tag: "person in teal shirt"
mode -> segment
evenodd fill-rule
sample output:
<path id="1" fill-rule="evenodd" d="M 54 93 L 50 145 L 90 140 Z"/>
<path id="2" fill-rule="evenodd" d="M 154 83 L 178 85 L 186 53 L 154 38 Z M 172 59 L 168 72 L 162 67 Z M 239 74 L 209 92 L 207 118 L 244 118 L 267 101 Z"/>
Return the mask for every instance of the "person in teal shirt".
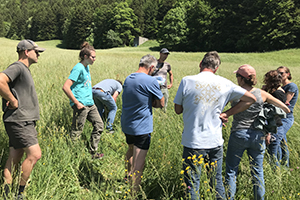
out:
<path id="1" fill-rule="evenodd" d="M 93 64 L 96 58 L 96 53 L 94 48 L 85 41 L 82 45 L 81 50 L 79 55 L 80 59 L 81 59 L 79 63 L 74 66 L 68 78 L 64 84 L 63 90 L 70 100 L 70 104 L 73 110 L 73 114 L 72 129 L 70 136 L 73 141 L 77 140 L 80 137 L 83 130 L 86 119 L 87 119 L 91 122 L 93 126 L 93 130 L 91 134 L 89 146 L 89 151 L 94 159 L 103 157 L 103 154 L 97 153 L 98 145 L 101 135 L 103 131 L 103 122 L 94 103 L 93 99 L 91 82 L 91 78 L 89 70 L 89 65 Z"/>

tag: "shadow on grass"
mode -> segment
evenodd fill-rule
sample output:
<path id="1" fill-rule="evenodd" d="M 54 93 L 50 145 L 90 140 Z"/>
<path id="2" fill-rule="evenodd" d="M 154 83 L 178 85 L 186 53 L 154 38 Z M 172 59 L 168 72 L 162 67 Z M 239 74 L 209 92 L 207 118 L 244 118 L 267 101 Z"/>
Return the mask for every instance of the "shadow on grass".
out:
<path id="1" fill-rule="evenodd" d="M 81 186 L 88 189 L 92 189 L 92 185 L 95 184 L 99 186 L 104 180 L 103 175 L 100 173 L 101 169 L 101 163 L 98 162 L 87 158 L 84 158 L 80 164 L 79 167 L 78 171 L 78 175 L 79 181 Z"/>
<path id="2" fill-rule="evenodd" d="M 149 50 L 154 51 L 160 51 L 161 49 L 161 47 L 160 46 L 156 46 L 154 47 L 150 47 Z"/>

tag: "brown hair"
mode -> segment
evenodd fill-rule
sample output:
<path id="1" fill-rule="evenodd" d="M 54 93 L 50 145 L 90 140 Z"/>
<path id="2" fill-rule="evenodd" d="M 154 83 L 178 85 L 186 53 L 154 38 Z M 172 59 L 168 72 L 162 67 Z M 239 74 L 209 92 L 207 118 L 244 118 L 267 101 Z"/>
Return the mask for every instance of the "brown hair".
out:
<path id="1" fill-rule="evenodd" d="M 245 83 L 246 84 L 251 86 L 256 85 L 257 82 L 256 75 L 251 74 L 251 75 L 248 76 L 251 78 L 246 78 L 241 75 L 237 73 L 236 74 L 237 78 L 239 75 Z"/>
<path id="2" fill-rule="evenodd" d="M 288 68 L 284 66 L 281 66 L 277 68 L 277 72 L 279 69 L 284 69 L 286 73 L 290 73 L 289 74 L 288 78 L 287 76 L 288 80 L 291 80 L 292 78 L 289 68 Z"/>
<path id="3" fill-rule="evenodd" d="M 118 81 L 123 87 L 123 84 L 121 80 L 116 79 L 117 83 Z"/>
<path id="4" fill-rule="evenodd" d="M 94 47 L 89 44 L 89 43 L 85 41 L 81 46 L 81 50 L 79 54 L 80 61 L 83 61 L 84 60 L 84 56 L 86 55 L 89 56 L 91 55 L 91 51 L 95 51 Z"/>
<path id="5" fill-rule="evenodd" d="M 281 74 L 276 70 L 272 70 L 270 71 L 265 74 L 264 82 L 265 84 L 264 89 L 267 93 L 268 92 L 272 94 L 274 92 L 281 86 L 282 78 Z"/>

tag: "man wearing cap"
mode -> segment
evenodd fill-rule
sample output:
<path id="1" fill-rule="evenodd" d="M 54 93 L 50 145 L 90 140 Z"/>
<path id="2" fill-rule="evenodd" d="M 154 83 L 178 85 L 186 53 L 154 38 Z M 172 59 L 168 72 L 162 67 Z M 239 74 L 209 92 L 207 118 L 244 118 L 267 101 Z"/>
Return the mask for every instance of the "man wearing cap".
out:
<path id="1" fill-rule="evenodd" d="M 172 87 L 173 83 L 173 74 L 171 70 L 171 65 L 167 62 L 165 62 L 165 61 L 170 53 L 167 48 L 162 48 L 160 51 L 160 56 L 158 60 L 158 63 L 152 75 L 153 76 L 157 78 L 160 86 L 160 88 L 163 94 L 165 101 L 164 111 L 166 111 L 168 99 L 169 95 L 168 90 L 169 89 Z M 167 85 L 167 74 L 169 74 L 170 85 Z"/>
<path id="2" fill-rule="evenodd" d="M 221 63 L 220 57 L 216 51 L 206 53 L 200 64 L 200 73 L 196 75 L 183 77 L 174 100 L 176 114 L 183 114 L 184 129 L 183 130 L 181 143 L 184 147 L 183 154 L 183 160 L 184 180 L 187 186 L 187 193 L 192 200 L 196 199 L 200 199 L 200 182 L 201 170 L 205 162 L 210 167 L 209 174 L 211 187 L 215 187 L 216 195 L 216 199 L 226 199 L 222 176 L 223 147 L 222 128 L 222 122 L 228 122 L 228 117 L 249 108 L 248 107 L 257 100 L 251 93 L 222 77 L 215 74 Z M 222 113 L 226 104 L 230 101 L 240 99 L 237 105 Z"/>
<path id="3" fill-rule="evenodd" d="M 7 69 L 0 73 L 0 94 L 2 98 L 3 119 L 6 131 L 9 138 L 9 156 L 4 168 L 5 191 L 5 195 L 4 199 L 9 197 L 9 194 L 12 189 L 12 173 L 20 161 L 24 153 L 27 155 L 21 166 L 21 177 L 19 185 L 19 190 L 17 199 L 22 199 L 25 186 L 33 168 L 36 163 L 41 157 L 41 151 L 37 137 L 37 132 L 35 128 L 36 122 L 39 118 L 39 106 L 34 84 L 29 67 L 34 63 L 38 62 L 39 53 L 45 51 L 45 49 L 38 47 L 36 43 L 30 40 L 22 40 L 17 46 L 17 50 L 19 58 L 18 61 L 10 65 Z"/>
<path id="4" fill-rule="evenodd" d="M 114 133 L 113 126 L 114 121 L 117 110 L 117 106 L 116 104 L 117 98 L 121 92 L 122 90 L 122 82 L 118 80 L 110 79 L 105 79 L 98 83 L 92 88 L 93 98 L 96 105 L 99 113 L 102 118 L 103 118 L 104 110 L 104 105 L 108 110 L 108 114 L 106 124 L 106 128 L 109 132 L 110 133 Z"/>

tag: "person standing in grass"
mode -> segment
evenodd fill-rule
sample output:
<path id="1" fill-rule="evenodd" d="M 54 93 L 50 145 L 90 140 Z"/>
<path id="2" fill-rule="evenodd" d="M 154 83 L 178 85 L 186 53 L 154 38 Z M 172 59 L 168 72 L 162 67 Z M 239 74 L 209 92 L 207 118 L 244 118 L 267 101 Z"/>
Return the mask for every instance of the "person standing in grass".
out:
<path id="1" fill-rule="evenodd" d="M 126 155 L 127 169 L 127 174 L 126 178 L 128 177 L 133 185 L 133 197 L 139 189 L 146 157 L 150 144 L 151 134 L 153 131 L 153 126 L 152 107 L 162 108 L 164 105 L 164 98 L 162 93 L 160 90 L 159 85 L 156 79 L 150 76 L 157 64 L 156 58 L 148 54 L 142 57 L 139 64 L 139 68 L 136 72 L 129 75 L 126 79 L 123 86 L 123 93 L 122 98 L 123 104 L 122 108 L 121 123 L 122 130 L 125 134 L 128 147 Z"/>
<path id="2" fill-rule="evenodd" d="M 153 70 L 152 76 L 153 76 L 159 79 L 159 77 L 162 81 L 159 80 L 160 84 L 160 88 L 164 96 L 165 101 L 164 104 L 164 111 L 166 111 L 169 96 L 168 89 L 170 89 L 172 87 L 173 83 L 173 74 L 171 70 L 171 65 L 167 62 L 165 62 L 165 61 L 170 53 L 167 48 L 162 48 L 160 51 L 160 56 L 158 60 L 157 67 L 156 65 L 154 72 Z M 167 82 L 168 84 L 167 77 L 169 73 L 169 79 L 170 83 L 168 86 Z"/>
<path id="3" fill-rule="evenodd" d="M 264 131 L 254 128 L 254 120 L 257 118 L 263 107 L 264 101 L 282 109 L 287 113 L 291 112 L 285 104 L 268 93 L 253 86 L 257 83 L 256 76 L 256 70 L 251 66 L 246 64 L 239 67 L 238 71 L 235 71 L 238 84 L 247 91 L 252 93 L 256 98 L 256 102 L 251 105 L 248 109 L 233 116 L 233 119 L 226 157 L 226 168 L 225 185 L 228 190 L 227 195 L 227 199 L 234 199 L 236 188 L 239 164 L 243 155 L 244 151 L 247 151 L 251 170 L 254 198 L 256 200 L 264 200 L 265 190 L 263 167 L 263 162 L 266 145 L 265 144 L 265 136 Z M 234 101 L 230 104 L 234 107 L 240 103 L 239 101 Z"/>
<path id="4" fill-rule="evenodd" d="M 0 73 L 0 94 L 2 97 L 3 118 L 5 129 L 9 138 L 9 154 L 4 169 L 4 199 L 9 198 L 13 179 L 13 173 L 25 152 L 26 156 L 25 159 L 21 165 L 21 176 L 20 178 L 18 195 L 16 199 L 20 200 L 24 198 L 23 194 L 25 187 L 33 168 L 38 160 L 41 158 L 41 150 L 37 140 L 36 121 L 40 119 L 38 100 L 33 79 L 29 67 L 34 63 L 38 62 L 39 53 L 45 51 L 45 49 L 38 47 L 36 43 L 29 39 L 18 42 L 17 49 L 19 60 L 10 65 L 7 69 Z"/>
<path id="5" fill-rule="evenodd" d="M 121 92 L 122 90 L 122 82 L 118 80 L 110 79 L 106 79 L 96 84 L 92 89 L 93 97 L 99 113 L 102 118 L 105 110 L 104 107 L 107 107 L 108 111 L 108 114 L 106 124 L 106 128 L 109 132 L 110 133 L 114 133 L 113 126 L 114 121 L 117 110 L 117 106 L 116 104 L 117 98 Z"/>
<path id="6" fill-rule="evenodd" d="M 270 94 L 284 103 L 285 103 L 287 98 L 286 97 L 285 91 L 283 90 L 281 86 L 282 80 L 282 75 L 276 70 L 271 70 L 265 74 L 264 81 L 265 85 L 263 85 L 262 89 Z M 279 166 L 279 162 L 280 158 L 278 158 L 278 153 L 280 146 L 280 144 L 283 138 L 283 135 L 278 132 L 276 133 L 272 133 L 274 134 L 268 133 L 266 136 L 266 144 L 268 147 L 268 152 L 271 157 L 271 162 L 277 166 Z M 276 123 L 277 124 L 283 126 L 281 118 L 277 118 Z"/>
<path id="7" fill-rule="evenodd" d="M 74 66 L 68 78 L 64 84 L 62 89 L 70 100 L 70 104 L 73 110 L 73 114 L 72 129 L 70 136 L 73 141 L 77 140 L 80 137 L 83 130 L 86 119 L 87 119 L 91 122 L 93 126 L 93 130 L 91 134 L 89 146 L 89 151 L 94 159 L 102 158 L 104 154 L 97 153 L 98 146 L 103 128 L 103 123 L 96 106 L 95 106 L 93 98 L 91 82 L 91 78 L 89 69 L 89 65 L 93 64 L 96 58 L 96 53 L 94 47 L 90 45 L 86 42 L 84 42 L 81 47 L 81 50 L 79 54 L 80 62 Z"/>
<path id="8" fill-rule="evenodd" d="M 184 180 L 186 184 L 188 197 L 193 200 L 200 199 L 200 179 L 203 161 L 208 164 L 209 168 L 210 186 L 215 187 L 216 195 L 216 199 L 225 199 L 225 192 L 222 180 L 223 143 L 222 132 L 222 122 L 227 122 L 229 116 L 233 115 L 246 109 L 256 100 L 253 95 L 230 81 L 222 77 L 215 74 L 221 63 L 219 55 L 216 51 L 207 52 L 200 63 L 200 73 L 196 75 L 183 77 L 174 100 L 176 114 L 183 114 L 184 129 L 182 135 L 182 140 L 181 144 L 184 146 L 183 155 L 183 160 Z M 239 104 L 222 113 L 225 106 L 229 101 L 238 100 L 240 100 Z"/>
<path id="9" fill-rule="evenodd" d="M 278 128 L 277 133 L 283 136 L 283 138 L 281 141 L 281 148 L 279 148 L 279 154 L 278 156 L 281 161 L 282 165 L 289 167 L 289 151 L 287 141 L 287 133 L 289 129 L 290 129 L 294 122 L 293 110 L 298 98 L 298 94 L 299 92 L 298 88 L 296 84 L 290 81 L 292 78 L 290 71 L 287 67 L 281 66 L 276 70 L 282 75 L 282 88 L 285 92 L 286 96 L 286 101 L 285 103 L 291 111 L 292 112 L 288 113 L 286 118 L 282 119 L 283 126 L 279 127 Z"/>

